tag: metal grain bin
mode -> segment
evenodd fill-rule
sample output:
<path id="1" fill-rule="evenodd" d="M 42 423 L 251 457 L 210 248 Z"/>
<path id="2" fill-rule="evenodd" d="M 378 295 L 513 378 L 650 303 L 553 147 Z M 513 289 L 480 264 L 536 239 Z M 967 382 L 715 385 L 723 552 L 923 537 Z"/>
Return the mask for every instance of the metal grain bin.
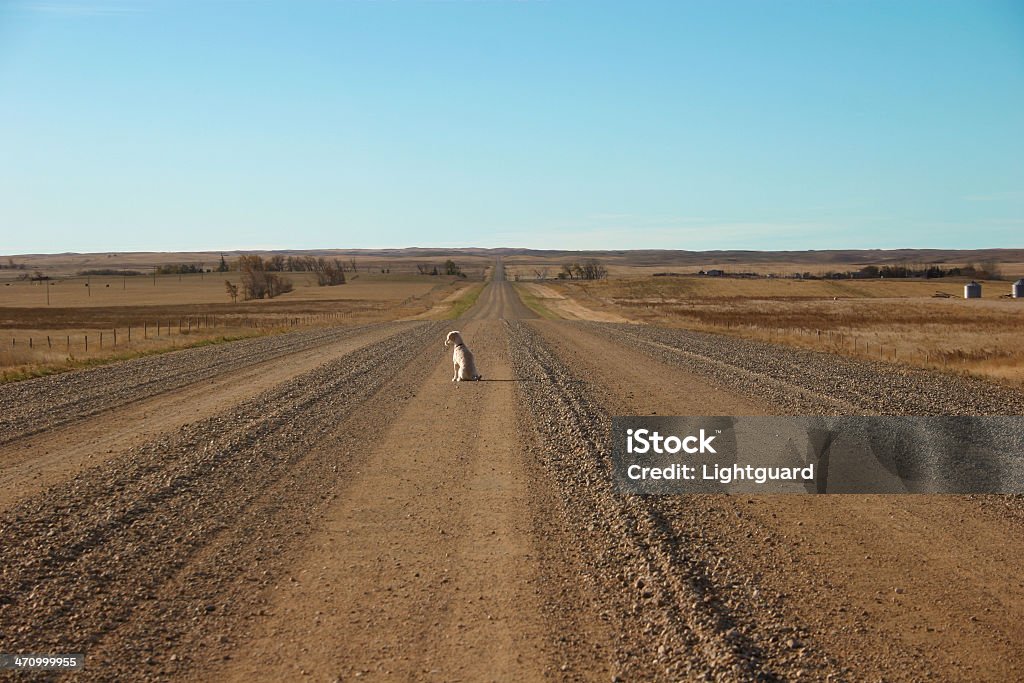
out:
<path id="1" fill-rule="evenodd" d="M 1012 298 L 1024 298 L 1024 277 L 1015 282 L 1012 286 Z"/>
<path id="2" fill-rule="evenodd" d="M 975 281 L 966 284 L 964 288 L 964 299 L 981 298 L 982 289 L 980 284 Z"/>

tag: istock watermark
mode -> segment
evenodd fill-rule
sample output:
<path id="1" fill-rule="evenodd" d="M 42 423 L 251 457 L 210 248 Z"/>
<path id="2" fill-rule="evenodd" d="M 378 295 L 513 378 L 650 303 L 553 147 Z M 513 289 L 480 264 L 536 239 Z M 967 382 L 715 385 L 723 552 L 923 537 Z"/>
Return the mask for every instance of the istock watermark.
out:
<path id="1" fill-rule="evenodd" d="M 618 492 L 648 494 L 739 493 L 1024 493 L 1024 417 L 880 416 L 803 417 L 664 416 L 660 417 L 616 417 L 612 420 L 614 481 Z"/>

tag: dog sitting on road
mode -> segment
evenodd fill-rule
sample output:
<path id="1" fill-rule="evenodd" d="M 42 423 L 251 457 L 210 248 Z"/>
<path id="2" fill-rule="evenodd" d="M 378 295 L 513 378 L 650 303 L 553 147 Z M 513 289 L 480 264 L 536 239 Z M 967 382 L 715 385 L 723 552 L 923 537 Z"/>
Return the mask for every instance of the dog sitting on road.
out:
<path id="1" fill-rule="evenodd" d="M 447 336 L 445 343 L 445 349 L 450 344 L 454 344 L 453 358 L 454 370 L 453 382 L 460 381 L 472 381 L 479 380 L 483 377 L 477 371 L 472 353 L 465 344 L 459 331 L 451 331 Z"/>

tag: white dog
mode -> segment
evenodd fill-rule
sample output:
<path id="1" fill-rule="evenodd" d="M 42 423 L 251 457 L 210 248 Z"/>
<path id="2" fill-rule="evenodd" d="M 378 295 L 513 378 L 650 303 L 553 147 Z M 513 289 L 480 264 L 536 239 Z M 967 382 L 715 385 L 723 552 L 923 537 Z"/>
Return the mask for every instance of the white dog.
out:
<path id="1" fill-rule="evenodd" d="M 454 344 L 453 360 L 454 366 L 454 375 L 452 379 L 453 382 L 466 380 L 471 381 L 479 380 L 483 377 L 477 371 L 472 353 L 465 344 L 459 331 L 451 331 L 447 336 L 445 343 L 445 349 L 450 344 Z"/>

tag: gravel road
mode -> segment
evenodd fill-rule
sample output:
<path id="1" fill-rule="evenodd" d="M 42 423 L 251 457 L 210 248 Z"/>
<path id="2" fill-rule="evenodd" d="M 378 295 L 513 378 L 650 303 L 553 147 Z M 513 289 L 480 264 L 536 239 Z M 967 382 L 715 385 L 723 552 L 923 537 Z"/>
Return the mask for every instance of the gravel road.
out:
<path id="1" fill-rule="evenodd" d="M 0 652 L 86 653 L 82 680 L 351 680 L 925 680 L 1009 680 L 1024 668 L 1024 520 L 1017 500 L 978 496 L 741 496 L 633 497 L 614 494 L 608 476 L 609 416 L 629 414 L 1004 414 L 1024 406 L 1021 395 L 1001 387 L 733 339 L 651 327 L 534 319 L 502 277 L 500 262 L 474 308 L 458 323 L 406 322 L 321 330 L 201 348 L 3 387 L 0 481 L 24 491 L 0 502 Z M 445 332 L 460 327 L 488 381 L 452 384 Z M 130 435 L 142 407 L 161 418 Z M 88 426 L 119 435 L 113 442 Z"/>
<path id="2" fill-rule="evenodd" d="M 792 348 L 726 336 L 675 329 L 621 324 L 576 323 L 586 327 L 600 327 L 603 334 L 672 365 L 713 378 L 723 385 L 788 409 L 792 414 L 965 415 L 1024 415 L 1024 393 L 981 380 L 885 363 L 851 359 L 831 354 Z"/>
<path id="3" fill-rule="evenodd" d="M 100 412 L 191 384 L 204 381 L 294 353 L 319 347 L 359 334 L 372 325 L 352 327 L 338 327 L 265 336 L 134 359 L 93 369 L 44 377 L 0 386 L 0 444 L 31 434 L 95 415 Z"/>

